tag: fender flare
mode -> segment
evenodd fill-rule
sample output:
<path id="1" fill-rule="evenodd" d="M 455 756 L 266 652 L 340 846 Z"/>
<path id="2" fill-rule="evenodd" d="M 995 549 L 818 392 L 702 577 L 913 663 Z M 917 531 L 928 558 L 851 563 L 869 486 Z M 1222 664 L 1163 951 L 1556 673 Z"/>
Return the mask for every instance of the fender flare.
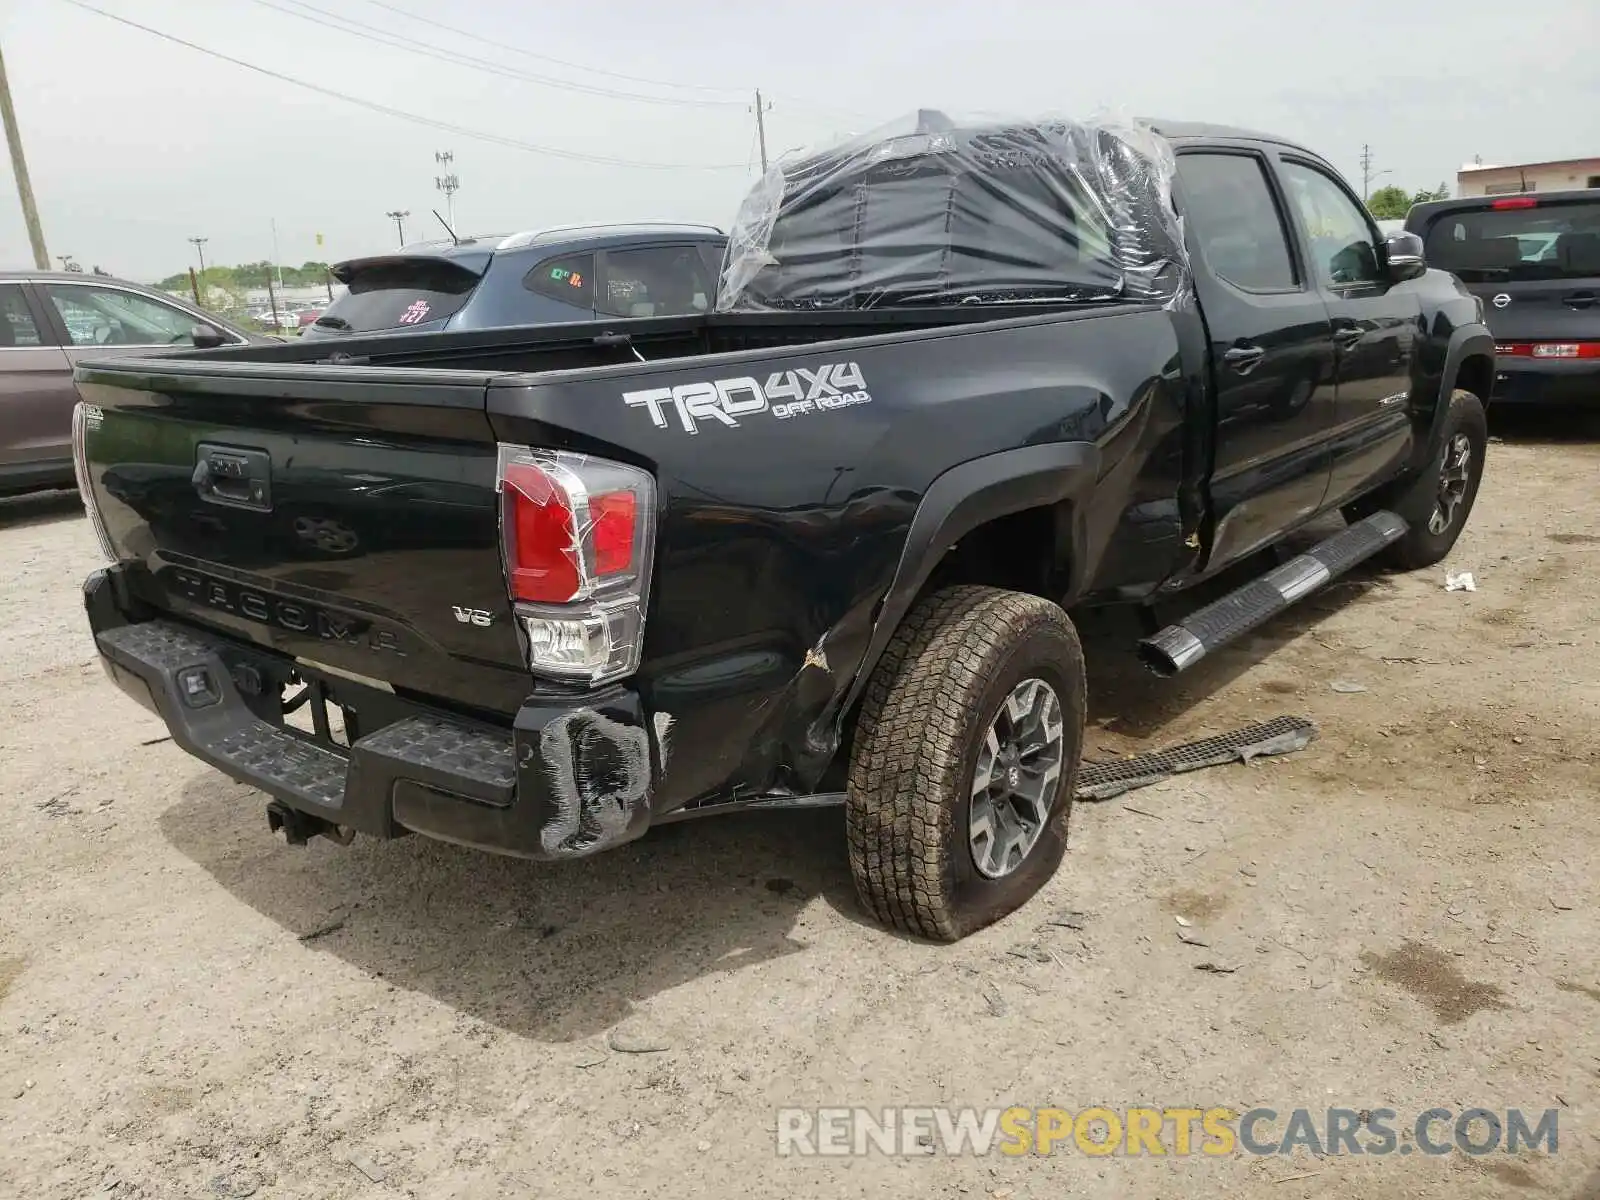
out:
<path id="1" fill-rule="evenodd" d="M 1493 336 L 1484 324 L 1474 323 L 1459 327 L 1451 334 L 1447 347 L 1441 378 L 1440 392 L 1430 420 L 1425 455 L 1421 461 L 1428 462 L 1437 448 L 1452 393 L 1455 389 L 1461 365 L 1469 356 L 1482 355 L 1494 362 L 1496 346 Z M 1486 405 L 1489 401 L 1489 396 L 1479 397 Z"/>
<path id="2" fill-rule="evenodd" d="M 840 720 L 855 705 L 888 644 L 932 572 L 952 546 L 981 525 L 1006 515 L 1084 497 L 1099 479 L 1101 455 L 1098 445 L 1075 441 L 1028 446 L 987 455 L 961 463 L 935 478 L 918 504 L 893 578 L 879 608 L 868 644 L 838 713 Z M 1071 557 L 1075 571 L 1082 571 L 1083 557 L 1074 551 Z M 1081 535 L 1076 527 L 1072 533 L 1075 551 Z"/>

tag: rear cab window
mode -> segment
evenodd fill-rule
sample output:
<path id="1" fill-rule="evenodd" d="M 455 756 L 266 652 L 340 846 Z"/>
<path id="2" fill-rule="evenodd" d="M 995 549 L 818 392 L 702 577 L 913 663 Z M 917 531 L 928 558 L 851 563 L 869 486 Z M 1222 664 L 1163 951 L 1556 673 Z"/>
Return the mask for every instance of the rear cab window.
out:
<path id="1" fill-rule="evenodd" d="M 1427 264 L 1452 272 L 1466 283 L 1507 283 L 1590 279 L 1600 276 L 1600 198 L 1541 202 L 1535 196 L 1493 200 L 1494 207 L 1444 211 L 1434 215 L 1424 234 Z"/>
<path id="2" fill-rule="evenodd" d="M 481 279 L 479 272 L 443 258 L 420 258 L 412 259 L 384 259 L 366 263 L 342 264 L 334 273 L 349 290 L 336 299 L 313 324 L 320 331 L 361 333 L 406 328 L 443 321 L 458 312 L 466 303 Z"/>
<path id="3" fill-rule="evenodd" d="M 1267 179 L 1265 163 L 1253 154 L 1218 152 L 1187 152 L 1177 159 L 1178 175 L 1183 189 L 1184 217 L 1189 221 L 1206 262 L 1216 275 L 1244 291 L 1261 293 L 1296 290 L 1300 284 L 1290 252 L 1287 231 Z"/>
<path id="4" fill-rule="evenodd" d="M 699 251 L 706 266 L 708 275 L 714 291 L 720 279 L 722 269 L 725 250 L 724 244 L 720 242 L 700 242 Z"/>

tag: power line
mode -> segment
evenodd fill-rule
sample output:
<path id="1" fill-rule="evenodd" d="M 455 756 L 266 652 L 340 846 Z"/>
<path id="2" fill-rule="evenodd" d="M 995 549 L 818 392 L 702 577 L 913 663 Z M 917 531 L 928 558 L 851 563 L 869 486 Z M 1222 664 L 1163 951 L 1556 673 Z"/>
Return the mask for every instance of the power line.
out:
<path id="1" fill-rule="evenodd" d="M 250 0 L 264 8 L 355 37 L 400 49 L 436 60 L 506 78 L 562 90 L 627 101 L 685 107 L 738 107 L 740 102 L 673 97 L 652 96 L 530 73 L 482 58 L 436 47 L 425 42 L 316 9 L 295 0 L 286 0 L 294 7 L 286 7 L 277 0 Z"/>
<path id="2" fill-rule="evenodd" d="M 477 42 L 515 53 L 534 60 L 545 62 L 590 74 L 654 86 L 719 93 L 730 95 L 741 89 L 721 88 L 698 84 L 686 84 L 632 75 L 576 63 L 531 51 L 521 47 L 509 44 L 423 16 L 382 0 L 365 0 L 370 4 L 410 20 Z"/>
<path id="3" fill-rule="evenodd" d="M 653 86 L 705 92 L 730 96 L 743 93 L 741 89 L 675 82 L 617 72 L 541 54 L 420 15 L 385 0 L 364 0 L 369 4 L 415 22 L 474 41 L 535 60 L 549 63 L 585 73 Z M 778 99 L 824 114 L 846 117 L 854 121 L 876 123 L 881 119 L 855 110 L 834 107 L 801 97 L 778 95 Z M 732 106 L 743 101 L 731 100 L 712 102 L 718 106 Z M 311 7 L 298 0 L 289 0 L 299 7 Z"/>
<path id="4" fill-rule="evenodd" d="M 594 155 L 535 144 L 446 122 L 344 93 L 241 60 L 98 8 L 81 0 L 62 0 L 67 4 L 261 75 L 376 112 L 440 130 L 502 146 L 577 162 L 640 169 L 671 170 L 746 170 L 744 164 L 692 164 L 647 162 Z"/>

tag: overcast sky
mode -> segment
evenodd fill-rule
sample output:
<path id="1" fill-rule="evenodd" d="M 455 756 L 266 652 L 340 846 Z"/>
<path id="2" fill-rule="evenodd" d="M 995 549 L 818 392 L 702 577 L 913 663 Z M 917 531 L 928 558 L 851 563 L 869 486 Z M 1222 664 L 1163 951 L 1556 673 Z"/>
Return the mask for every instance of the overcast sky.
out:
<path id="1" fill-rule="evenodd" d="M 339 259 L 393 246 L 389 209 L 410 209 L 407 237 L 437 235 L 434 152 L 453 151 L 461 232 L 495 232 L 590 220 L 667 217 L 726 224 L 754 175 L 753 87 L 769 94 L 768 141 L 772 153 L 870 127 L 916 108 L 1084 116 L 1099 108 L 1246 125 L 1301 139 L 1358 180 L 1361 145 L 1370 142 L 1382 178 L 1411 190 L 1453 178 L 1463 161 L 1522 162 L 1600 154 L 1600 4 L 1593 0 L 1302 3 L 1282 0 L 800 0 L 596 0 L 83 0 L 94 6 L 211 50 L 363 101 L 462 128 L 441 131 L 263 76 L 57 0 L 3 0 L 0 35 L 49 251 L 135 279 L 157 279 L 194 261 L 188 237 L 204 235 L 209 263 L 268 259 L 276 219 L 280 260 Z M 10 175 L 0 166 L 0 267 L 32 263 Z M 340 22 L 491 66 L 450 63 L 328 26 Z M 596 157 L 679 166 L 658 170 L 563 160 L 506 141 Z M 476 41 L 416 20 L 407 13 L 480 36 Z"/>

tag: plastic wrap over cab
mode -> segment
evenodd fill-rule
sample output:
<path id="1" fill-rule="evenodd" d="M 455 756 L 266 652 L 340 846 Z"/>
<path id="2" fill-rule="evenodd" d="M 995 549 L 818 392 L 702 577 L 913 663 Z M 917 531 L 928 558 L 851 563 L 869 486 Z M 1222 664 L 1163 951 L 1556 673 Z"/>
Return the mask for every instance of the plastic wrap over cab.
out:
<path id="1" fill-rule="evenodd" d="M 841 310 L 912 304 L 968 304 L 1133 299 L 1174 302 L 1188 291 L 1188 261 L 1171 194 L 1175 164 L 1170 145 L 1147 125 L 1121 120 L 961 121 L 927 110 L 881 129 L 771 167 L 743 201 L 732 228 L 719 287 L 718 310 Z"/>

